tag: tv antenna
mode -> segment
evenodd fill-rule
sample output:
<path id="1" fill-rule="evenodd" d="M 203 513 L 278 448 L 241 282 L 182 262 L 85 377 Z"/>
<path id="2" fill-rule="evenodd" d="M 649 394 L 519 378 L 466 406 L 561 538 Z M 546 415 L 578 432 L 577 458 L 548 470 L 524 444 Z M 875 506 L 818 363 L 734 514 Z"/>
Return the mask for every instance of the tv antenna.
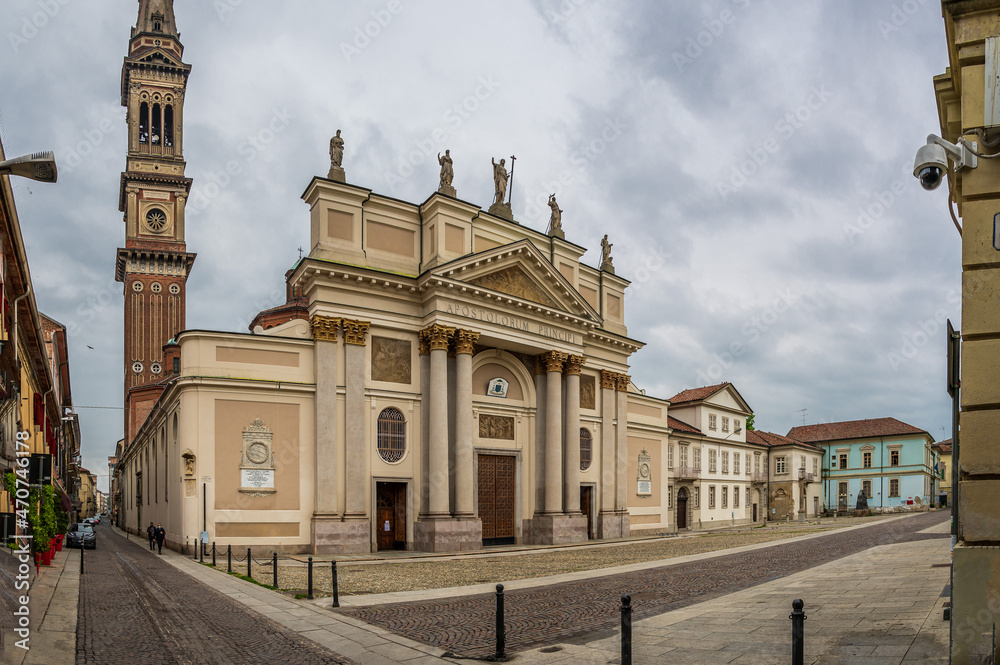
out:
<path id="1" fill-rule="evenodd" d="M 805 424 L 805 419 L 807 414 L 807 410 L 808 409 L 804 408 L 797 411 L 801 414 L 802 421 L 803 427 Z"/>

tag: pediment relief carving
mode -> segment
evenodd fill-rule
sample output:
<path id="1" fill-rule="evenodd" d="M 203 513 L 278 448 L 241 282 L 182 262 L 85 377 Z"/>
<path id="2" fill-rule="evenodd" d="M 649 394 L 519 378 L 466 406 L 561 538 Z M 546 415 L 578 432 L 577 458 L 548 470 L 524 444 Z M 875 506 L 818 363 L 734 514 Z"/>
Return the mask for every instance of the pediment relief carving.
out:
<path id="1" fill-rule="evenodd" d="M 487 274 L 472 280 L 468 283 L 550 307 L 558 306 L 539 285 L 532 280 L 520 266 L 512 265 L 495 272 Z"/>

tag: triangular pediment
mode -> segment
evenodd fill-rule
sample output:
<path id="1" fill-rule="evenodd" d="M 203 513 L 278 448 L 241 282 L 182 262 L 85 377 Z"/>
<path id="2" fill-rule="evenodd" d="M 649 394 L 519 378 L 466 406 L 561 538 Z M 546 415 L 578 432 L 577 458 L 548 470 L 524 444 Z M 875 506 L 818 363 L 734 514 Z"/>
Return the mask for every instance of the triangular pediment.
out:
<path id="1" fill-rule="evenodd" d="M 710 404 L 746 413 L 753 413 L 752 409 L 732 384 L 726 384 L 719 390 L 704 400 L 706 404 Z"/>
<path id="2" fill-rule="evenodd" d="M 129 57 L 129 61 L 149 64 L 153 64 L 184 68 L 188 67 L 178 59 L 176 55 L 160 47 L 149 47 L 147 48 L 138 50 Z"/>
<path id="3" fill-rule="evenodd" d="M 530 277 L 520 265 L 515 264 L 468 281 L 468 283 L 496 291 L 504 294 L 516 296 L 533 302 L 551 307 L 558 306 L 542 286 Z"/>
<path id="4" fill-rule="evenodd" d="M 601 324 L 601 317 L 573 286 L 529 240 L 521 240 L 513 243 L 457 259 L 434 269 L 432 275 L 454 280 L 468 286 L 565 312 Z"/>

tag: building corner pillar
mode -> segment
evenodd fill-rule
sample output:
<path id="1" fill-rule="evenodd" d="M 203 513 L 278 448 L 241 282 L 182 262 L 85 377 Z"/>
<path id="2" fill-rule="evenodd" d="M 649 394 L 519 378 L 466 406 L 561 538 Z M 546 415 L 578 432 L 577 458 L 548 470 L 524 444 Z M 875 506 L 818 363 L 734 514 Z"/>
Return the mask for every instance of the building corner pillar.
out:
<path id="1" fill-rule="evenodd" d="M 472 359 L 475 345 L 480 333 L 461 329 L 456 331 L 454 344 L 456 357 L 456 380 L 455 465 L 455 517 L 474 518 L 473 485 L 473 435 L 472 402 Z"/>
<path id="2" fill-rule="evenodd" d="M 581 478 L 580 459 L 580 371 L 586 359 L 582 356 L 569 355 L 564 366 L 565 384 L 565 414 L 564 437 L 565 444 L 564 455 L 564 488 L 563 501 L 565 513 L 576 515 L 581 513 L 580 504 L 580 482 Z"/>

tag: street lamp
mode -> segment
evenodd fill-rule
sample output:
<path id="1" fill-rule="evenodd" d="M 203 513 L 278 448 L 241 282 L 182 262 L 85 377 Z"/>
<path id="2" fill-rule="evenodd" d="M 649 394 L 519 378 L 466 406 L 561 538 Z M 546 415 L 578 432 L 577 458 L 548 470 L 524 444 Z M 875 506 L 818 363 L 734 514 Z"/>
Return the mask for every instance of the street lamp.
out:
<path id="1" fill-rule="evenodd" d="M 55 158 L 53 152 L 41 152 L 0 162 L 0 175 L 15 175 L 38 181 L 53 183 L 57 182 L 57 170 Z"/>

